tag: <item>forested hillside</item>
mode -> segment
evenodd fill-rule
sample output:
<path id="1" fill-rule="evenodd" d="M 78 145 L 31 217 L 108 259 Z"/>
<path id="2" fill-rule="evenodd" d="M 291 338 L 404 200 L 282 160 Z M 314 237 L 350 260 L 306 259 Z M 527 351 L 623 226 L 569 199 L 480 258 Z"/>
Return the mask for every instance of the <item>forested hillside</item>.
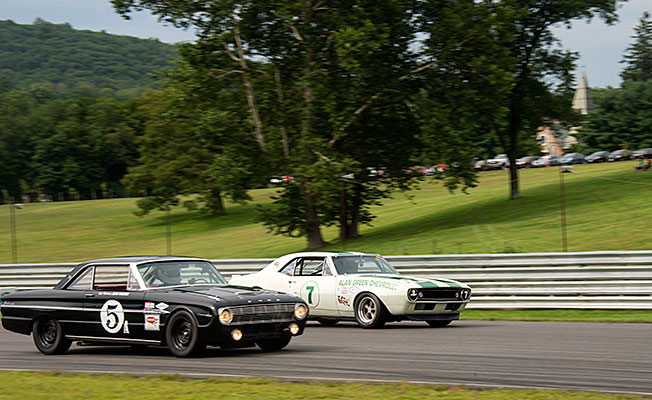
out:
<path id="1" fill-rule="evenodd" d="M 44 84 L 51 87 L 58 96 L 67 98 L 84 97 L 114 97 L 122 99 L 133 97 L 141 93 L 144 88 L 156 86 L 156 82 L 150 73 L 172 67 L 171 62 L 177 54 L 174 45 L 162 43 L 154 39 L 142 39 L 99 32 L 74 30 L 69 24 L 53 24 L 37 19 L 33 25 L 21 25 L 9 20 L 0 21 L 0 87 L 22 89 L 35 84 Z"/>

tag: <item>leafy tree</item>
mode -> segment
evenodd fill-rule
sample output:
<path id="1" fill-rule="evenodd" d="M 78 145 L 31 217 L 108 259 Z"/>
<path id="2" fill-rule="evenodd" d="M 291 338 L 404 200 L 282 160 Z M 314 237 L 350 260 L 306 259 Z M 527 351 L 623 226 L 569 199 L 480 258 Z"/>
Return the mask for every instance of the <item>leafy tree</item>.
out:
<path id="1" fill-rule="evenodd" d="M 519 153 L 521 132 L 534 132 L 542 123 L 544 117 L 572 122 L 574 117 L 569 110 L 572 97 L 572 72 L 575 65 L 576 56 L 573 52 L 562 51 L 554 47 L 558 40 L 551 31 L 552 27 L 559 24 L 569 25 L 573 21 L 592 18 L 598 16 L 610 24 L 616 20 L 616 6 L 619 0 L 509 0 L 498 2 L 483 2 L 504 18 L 498 22 L 498 27 L 508 26 L 509 33 L 507 40 L 510 58 L 506 59 L 507 63 L 497 65 L 510 74 L 511 84 L 505 97 L 495 99 L 506 105 L 508 111 L 506 127 L 498 131 L 498 139 L 510 159 L 510 199 L 520 198 L 518 170 L 515 161 Z"/>
<path id="2" fill-rule="evenodd" d="M 367 181 L 367 166 L 379 167 L 392 163 L 393 173 L 385 181 L 397 180 L 390 187 L 404 187 L 405 176 L 402 169 L 408 166 L 410 152 L 405 148 L 380 149 L 380 143 L 387 143 L 392 134 L 389 127 L 370 123 L 372 112 L 387 119 L 386 111 L 411 118 L 407 104 L 409 81 L 405 77 L 413 66 L 407 49 L 413 36 L 407 3 L 397 2 L 325 3 L 321 1 L 295 2 L 282 1 L 225 3 L 182 1 L 173 4 L 163 1 L 114 0 L 115 8 L 124 15 L 132 9 L 148 8 L 164 20 L 183 27 L 192 26 L 198 29 L 199 40 L 192 50 L 183 55 L 193 66 L 208 72 L 200 86 L 219 85 L 220 90 L 240 93 L 247 108 L 250 137 L 265 163 L 294 177 L 294 183 L 282 189 L 279 199 L 293 205 L 279 221 L 297 216 L 296 223 L 284 224 L 268 218 L 264 221 L 278 233 L 306 235 L 309 247 L 320 247 L 324 244 L 320 226 L 342 221 L 341 235 L 357 234 L 357 224 L 370 216 L 365 210 L 381 196 L 379 179 L 370 190 L 371 180 Z M 365 162 L 346 151 L 358 137 L 355 155 L 367 150 Z M 418 132 L 407 124 L 400 127 L 410 141 Z M 353 172 L 357 182 L 342 184 L 341 177 Z M 371 137 L 380 138 L 376 147 Z M 401 167 L 393 160 L 404 160 Z M 342 194 L 344 200 L 332 202 Z M 274 213 L 262 213 L 264 219 Z M 394 137 L 402 137 L 395 130 Z"/>
<path id="3" fill-rule="evenodd" d="M 649 106 L 652 101 L 652 79 L 641 82 L 629 81 L 624 83 L 622 88 L 610 88 L 597 92 L 594 98 L 595 104 L 595 110 L 588 115 L 588 124 L 577 134 L 578 138 L 588 146 L 589 150 L 595 151 L 600 150 L 613 150 L 621 148 L 635 149 L 640 148 L 652 147 L 652 111 Z"/>
<path id="4" fill-rule="evenodd" d="M 650 19 L 650 14 L 646 11 L 643 15 L 638 26 L 634 27 L 635 35 L 631 37 L 635 41 L 626 50 L 624 58 L 621 62 L 627 65 L 620 74 L 624 82 L 633 81 L 640 82 L 652 79 L 652 19 Z"/>

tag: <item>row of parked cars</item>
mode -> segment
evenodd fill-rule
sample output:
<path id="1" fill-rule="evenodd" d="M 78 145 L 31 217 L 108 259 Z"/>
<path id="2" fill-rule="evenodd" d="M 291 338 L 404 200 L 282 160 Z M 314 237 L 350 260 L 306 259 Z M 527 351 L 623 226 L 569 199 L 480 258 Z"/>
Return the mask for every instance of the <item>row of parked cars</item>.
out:
<path id="1" fill-rule="evenodd" d="M 586 156 L 584 154 L 576 152 L 566 154 L 560 157 L 552 155 L 541 156 L 528 156 L 522 157 L 516 160 L 516 164 L 518 168 L 541 167 L 578 164 L 622 161 L 634 159 L 652 159 L 652 148 L 645 148 L 635 151 L 624 149 L 613 151 L 598 151 Z M 474 162 L 475 170 L 487 170 L 507 168 L 510 166 L 510 162 L 506 154 L 500 154 L 493 158 L 486 160 L 478 160 Z"/>

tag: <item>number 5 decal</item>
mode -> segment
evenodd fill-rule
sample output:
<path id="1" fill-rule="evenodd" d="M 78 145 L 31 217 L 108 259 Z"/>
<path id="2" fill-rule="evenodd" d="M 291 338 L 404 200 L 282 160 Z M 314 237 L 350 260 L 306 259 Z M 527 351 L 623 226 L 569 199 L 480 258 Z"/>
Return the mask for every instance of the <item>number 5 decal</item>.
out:
<path id="1" fill-rule="evenodd" d="M 314 281 L 307 281 L 303 286 L 300 292 L 300 296 L 310 305 L 308 306 L 314 307 L 318 306 L 320 300 L 320 296 L 318 284 Z"/>
<path id="2" fill-rule="evenodd" d="M 105 302 L 100 311 L 100 317 L 101 323 L 103 327 L 107 332 L 112 333 L 116 333 L 122 328 L 124 321 L 124 311 L 122 305 L 118 301 L 114 300 L 109 300 Z"/>

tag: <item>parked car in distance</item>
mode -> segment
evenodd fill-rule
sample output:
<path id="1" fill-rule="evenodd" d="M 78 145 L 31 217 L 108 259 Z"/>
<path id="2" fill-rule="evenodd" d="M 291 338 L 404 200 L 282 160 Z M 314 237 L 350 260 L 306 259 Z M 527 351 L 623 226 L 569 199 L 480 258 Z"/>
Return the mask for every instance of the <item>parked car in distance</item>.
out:
<path id="1" fill-rule="evenodd" d="M 488 169 L 500 169 L 504 168 L 509 167 L 510 164 L 508 156 L 505 154 L 498 154 L 497 156 L 493 158 L 486 161 Z"/>
<path id="2" fill-rule="evenodd" d="M 37 349 L 47 355 L 66 353 L 73 341 L 89 344 L 107 344 L 167 346 L 170 352 L 177 357 L 186 357 L 202 351 L 206 345 L 230 348 L 259 346 L 262 350 L 278 350 L 286 346 L 292 337 L 303 333 L 308 314 L 308 306 L 300 297 L 285 293 L 246 287 L 229 285 L 210 261 L 198 258 L 161 256 L 107 258 L 88 261 L 78 265 L 52 289 L 20 291 L 5 295 L 1 298 L 2 325 L 6 330 L 32 336 Z"/>
<path id="3" fill-rule="evenodd" d="M 570 153 L 563 156 L 562 155 L 561 161 L 560 159 L 562 165 L 580 164 L 584 163 L 585 156 L 583 154 L 579 153 Z"/>
<path id="4" fill-rule="evenodd" d="M 539 156 L 527 156 L 517 159 L 516 162 L 517 168 L 528 168 L 532 166 L 532 163 L 540 158 Z"/>
<path id="5" fill-rule="evenodd" d="M 286 176 L 272 176 L 270 179 L 270 183 L 273 184 L 277 185 L 290 182 L 294 180 L 295 179 L 291 176 L 284 175 Z"/>
<path id="6" fill-rule="evenodd" d="M 474 168 L 477 170 L 485 170 L 488 168 L 486 160 L 477 160 L 475 161 L 474 162 Z"/>
<path id="7" fill-rule="evenodd" d="M 254 286 L 296 294 L 306 300 L 310 308 L 310 317 L 327 326 L 333 325 L 342 320 L 356 321 L 361 328 L 381 328 L 385 322 L 407 320 L 423 321 L 434 327 L 442 327 L 459 318 L 460 311 L 464 310 L 471 297 L 470 286 L 457 281 L 441 278 L 401 275 L 380 255 L 355 252 L 302 252 L 285 255 L 271 262 L 259 272 L 233 277 L 229 283 L 239 285 Z"/>
<path id="8" fill-rule="evenodd" d="M 533 161 L 531 166 L 536 168 L 540 167 L 557 166 L 561 164 L 560 159 L 558 156 L 552 155 L 541 156 L 538 160 Z"/>
<path id="9" fill-rule="evenodd" d="M 415 174 L 422 175 L 426 175 L 427 173 L 428 168 L 424 166 L 411 166 L 407 171 L 408 174 Z"/>
<path id="10" fill-rule="evenodd" d="M 633 152 L 632 156 L 634 157 L 632 158 L 644 158 L 648 159 L 652 158 L 652 148 L 646 148 L 638 150 L 637 150 Z"/>
<path id="11" fill-rule="evenodd" d="M 632 158 L 632 151 L 627 149 L 620 149 L 622 150 L 617 150 L 610 153 L 608 157 L 608 161 L 610 162 L 619 161 L 623 161 L 628 160 Z"/>
<path id="12" fill-rule="evenodd" d="M 594 163 L 607 162 L 609 157 L 610 152 L 608 151 L 598 151 L 591 154 L 585 158 L 586 162 L 590 163 Z"/>

